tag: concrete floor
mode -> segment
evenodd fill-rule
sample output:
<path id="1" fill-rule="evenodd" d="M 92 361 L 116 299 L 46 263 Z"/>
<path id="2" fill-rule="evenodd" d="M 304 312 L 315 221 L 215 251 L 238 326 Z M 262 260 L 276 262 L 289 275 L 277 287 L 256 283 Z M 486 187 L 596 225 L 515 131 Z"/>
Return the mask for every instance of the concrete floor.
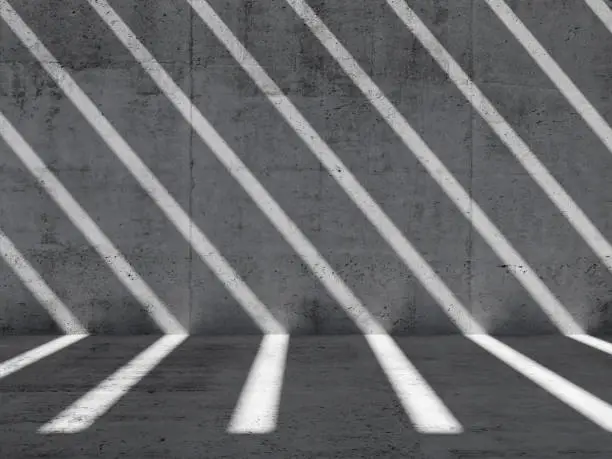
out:
<path id="1" fill-rule="evenodd" d="M 397 343 L 466 429 L 459 435 L 422 435 L 414 430 L 363 336 L 316 336 L 291 338 L 276 432 L 264 435 L 229 435 L 225 430 L 261 340 L 258 336 L 189 338 L 90 428 L 79 434 L 41 435 L 37 429 L 157 339 L 153 336 L 112 337 L 92 336 L 0 380 L 0 458 L 48 457 L 59 458 L 202 458 L 206 457 L 351 458 L 361 457 L 420 458 L 597 458 L 612 457 L 612 436 L 461 336 L 397 337 Z M 501 340 L 604 400 L 612 403 L 612 363 L 609 356 L 560 336 L 505 338 Z M 5 360 L 48 341 L 50 337 L 16 336 L 0 339 L 0 359 Z"/>

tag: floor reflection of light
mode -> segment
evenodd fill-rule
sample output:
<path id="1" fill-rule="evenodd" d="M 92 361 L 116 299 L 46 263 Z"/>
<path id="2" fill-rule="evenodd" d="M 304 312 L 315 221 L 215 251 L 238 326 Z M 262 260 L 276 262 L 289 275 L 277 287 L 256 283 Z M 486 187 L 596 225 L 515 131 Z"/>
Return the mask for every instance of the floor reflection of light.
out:
<path id="1" fill-rule="evenodd" d="M 87 334 L 71 334 L 59 337 L 33 349 L 25 352 L 9 360 L 0 363 L 0 379 L 12 374 L 67 347 L 87 337 Z"/>
<path id="2" fill-rule="evenodd" d="M 278 409 L 280 401 L 289 342 L 290 337 L 286 334 L 276 334 L 274 335 L 265 335 L 261 342 L 259 350 L 250 371 L 227 429 L 229 433 L 240 434 L 262 434 L 269 433 L 275 430 L 277 423 Z"/>

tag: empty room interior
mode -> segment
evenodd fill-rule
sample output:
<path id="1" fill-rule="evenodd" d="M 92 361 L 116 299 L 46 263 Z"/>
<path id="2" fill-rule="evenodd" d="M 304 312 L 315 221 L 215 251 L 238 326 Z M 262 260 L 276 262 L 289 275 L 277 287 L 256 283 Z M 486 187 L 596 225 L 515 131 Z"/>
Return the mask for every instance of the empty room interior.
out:
<path id="1" fill-rule="evenodd" d="M 612 456 L 612 11 L 610 0 L 0 0 L 0 458 L 376 458 L 453 459 L 549 458 L 604 459 Z"/>

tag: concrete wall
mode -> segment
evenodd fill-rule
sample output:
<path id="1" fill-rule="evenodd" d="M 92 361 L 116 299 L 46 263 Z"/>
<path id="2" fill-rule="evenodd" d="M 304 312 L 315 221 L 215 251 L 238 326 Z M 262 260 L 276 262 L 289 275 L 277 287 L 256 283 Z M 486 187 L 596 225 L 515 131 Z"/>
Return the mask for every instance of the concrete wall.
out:
<path id="1" fill-rule="evenodd" d="M 11 4 L 274 315 L 294 333 L 351 333 L 357 329 L 302 261 L 85 0 L 11 0 Z M 210 4 L 468 309 L 493 333 L 541 333 L 555 330 L 538 305 L 425 170 L 284 0 L 210 0 Z M 391 333 L 457 333 L 442 310 L 207 27 L 182 0 L 109 1 L 209 121 L 369 309 Z M 310 4 L 578 322 L 593 331 L 605 331 L 610 317 L 607 304 L 612 298 L 612 278 L 607 269 L 384 1 L 310 0 Z M 5 23 L 0 24 L 0 109 L 140 274 L 191 333 L 258 333 L 247 315 Z M 605 236 L 612 237 L 612 155 L 482 0 L 411 0 L 407 1 Z M 6 144 L 0 142 L 0 227 L 50 286 L 90 331 L 98 333 L 158 333 L 157 326 Z M 582 1 L 534 0 L 508 3 L 608 122 L 612 122 L 612 36 Z M 49 316 L 7 264 L 0 263 L 0 324 L 2 333 L 49 333 L 58 330 Z"/>

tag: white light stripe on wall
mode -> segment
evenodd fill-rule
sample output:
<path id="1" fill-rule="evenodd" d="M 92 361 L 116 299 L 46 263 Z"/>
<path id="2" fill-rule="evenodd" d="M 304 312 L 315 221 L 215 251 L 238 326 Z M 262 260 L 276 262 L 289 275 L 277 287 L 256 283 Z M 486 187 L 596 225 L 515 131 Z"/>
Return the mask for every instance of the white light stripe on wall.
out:
<path id="1" fill-rule="evenodd" d="M 485 331 L 474 321 L 468 318 L 469 313 L 461 307 L 456 299 L 445 297 L 440 292 L 445 291 L 443 282 L 424 259 L 387 216 L 341 161 L 289 100 L 227 27 L 206 1 L 194 0 L 187 0 L 199 16 L 213 32 L 258 86 L 283 117 L 320 161 L 326 169 L 362 211 L 379 232 L 403 259 L 432 296 L 437 300 L 453 310 L 451 319 L 460 328 L 480 333 Z M 327 280 L 323 271 L 322 282 L 327 285 Z M 366 334 L 372 332 L 368 330 L 361 330 Z M 334 289 L 333 283 L 327 288 Z M 301 247 L 297 240 L 297 248 Z"/>
<path id="2" fill-rule="evenodd" d="M 0 229 L 0 255 L 20 279 L 24 285 L 48 313 L 59 327 L 67 334 L 75 334 L 82 335 L 87 334 L 87 330 L 65 304 L 57 296 L 46 283 L 39 274 L 30 264 L 4 232 Z"/>
<path id="3" fill-rule="evenodd" d="M 284 328 L 261 302 L 189 217 L 138 156 L 70 76 L 6 0 L 0 0 L 0 14 L 4 20 L 45 69 L 112 151 L 195 250 L 261 330 L 267 333 L 284 333 Z M 157 315 L 156 321 L 166 333 L 184 333 L 185 329 L 171 316 L 168 310 L 131 268 L 132 276 L 128 278 L 112 266 L 120 278 L 151 313 Z M 111 250 L 109 261 L 121 261 L 122 269 L 129 267 L 119 253 L 109 243 L 103 248 Z M 84 223 L 77 220 L 80 225 Z"/>
<path id="4" fill-rule="evenodd" d="M 612 129 L 579 89 L 512 10 L 503 0 L 485 0 L 490 8 L 529 54 L 540 68 L 549 78 L 557 88 L 612 154 Z"/>
<path id="5" fill-rule="evenodd" d="M 610 271 L 612 260 L 612 247 L 586 215 L 532 152 L 526 144 L 501 115 L 415 13 L 402 0 L 387 0 L 387 2 L 402 21 L 428 51 L 468 100 L 473 107 L 482 117 L 523 166 L 531 177 L 541 188 L 604 264 Z M 531 284 L 540 289 L 547 301 L 540 301 L 541 296 L 534 296 L 531 290 L 527 289 L 542 309 L 564 334 L 572 338 L 576 336 L 586 336 L 580 326 L 574 322 L 571 327 L 563 326 L 569 315 L 564 313 L 565 309 L 532 271 L 526 263 L 515 257 L 511 257 L 512 262 L 506 261 L 509 266 L 522 266 L 512 271 L 516 278 L 527 288 L 523 280 L 527 277 Z M 580 341 L 601 350 L 609 349 L 605 342 L 595 337 Z M 474 207 L 474 218 L 478 218 L 480 208 Z M 566 320 L 554 320 L 557 314 Z M 504 260 L 510 259 L 497 253 Z M 512 255 L 507 249 L 502 252 Z M 495 251 L 496 246 L 490 244 Z"/>
<path id="6" fill-rule="evenodd" d="M 343 69 L 353 82 L 363 93 L 404 143 L 413 153 L 434 179 L 495 252 L 507 265 L 524 267 L 524 269 L 513 271 L 514 275 L 528 291 L 555 324 L 562 330 L 569 333 L 581 333 L 581 329 L 568 312 L 560 303 L 490 220 L 413 128 L 364 71 L 356 61 L 306 3 L 302 0 L 286 0 Z M 401 257 L 406 250 L 392 238 L 386 238 Z M 379 218 L 387 219 L 390 228 L 393 224 L 381 210 Z M 376 219 L 371 215 L 369 218 L 380 231 L 380 225 L 375 225 Z M 370 207 L 360 206 L 365 213 L 370 211 Z M 453 311 L 457 307 L 453 303 Z"/>
<path id="7" fill-rule="evenodd" d="M 68 191 L 43 162 L 4 115 L 0 111 L 0 134 L 6 142 L 45 190 L 64 212 L 70 220 L 100 255 L 118 278 L 139 301 L 147 312 L 161 329 L 166 333 L 184 333 L 185 329 L 172 314 L 165 305 L 135 271 L 129 263 Z"/>

